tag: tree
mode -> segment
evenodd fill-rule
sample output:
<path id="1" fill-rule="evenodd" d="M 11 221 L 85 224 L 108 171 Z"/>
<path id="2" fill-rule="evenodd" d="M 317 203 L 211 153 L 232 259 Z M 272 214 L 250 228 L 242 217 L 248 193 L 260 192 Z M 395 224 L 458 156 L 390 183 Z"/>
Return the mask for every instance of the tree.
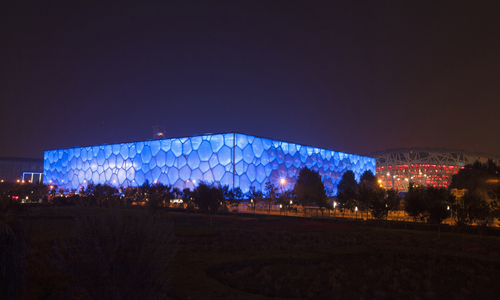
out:
<path id="1" fill-rule="evenodd" d="M 95 185 L 91 180 L 88 184 L 86 189 L 81 192 L 84 194 L 87 199 L 86 203 L 91 206 L 96 205 L 100 207 L 105 206 L 107 207 L 117 205 L 119 198 L 118 189 L 114 187 L 107 184 L 99 184 Z"/>
<path id="2" fill-rule="evenodd" d="M 304 207 L 309 205 L 313 205 L 318 206 L 323 216 L 324 209 L 331 209 L 332 207 L 326 194 L 325 187 L 322 181 L 318 171 L 315 171 L 306 167 L 305 167 L 300 170 L 298 175 L 297 180 L 294 186 L 294 193 L 296 196 L 297 202 Z"/>
<path id="3" fill-rule="evenodd" d="M 405 201 L 405 205 L 404 209 L 409 216 L 413 218 L 414 222 L 419 220 L 424 221 L 426 218 L 426 202 L 425 187 L 414 187 L 411 182 L 409 186 L 408 192 L 405 196 L 404 201 Z"/>
<path id="4" fill-rule="evenodd" d="M 189 211 L 194 208 L 192 194 L 193 194 L 190 189 L 191 188 L 184 188 L 181 193 L 183 202 L 184 203 L 186 204 L 186 211 L 188 215 L 188 219 L 187 222 L 189 225 L 190 221 L 190 216 Z"/>
<path id="5" fill-rule="evenodd" d="M 315 204 L 320 210 L 322 214 L 322 218 L 323 218 L 325 209 L 326 210 L 330 210 L 334 208 L 330 202 L 330 200 L 325 193 L 325 197 L 321 198 L 318 198 L 315 203 Z"/>
<path id="6" fill-rule="evenodd" d="M 343 174 L 341 179 L 337 187 L 337 201 L 342 212 L 343 212 L 347 209 L 352 211 L 354 207 L 356 195 L 357 188 L 358 184 L 355 179 L 355 175 L 353 171 L 349 170 Z"/>
<path id="7" fill-rule="evenodd" d="M 389 211 L 395 211 L 400 210 L 401 206 L 401 198 L 398 191 L 392 188 L 387 190 L 386 191 L 386 203 L 388 207 Z"/>
<path id="8" fill-rule="evenodd" d="M 234 195 L 235 199 L 241 200 L 242 198 L 243 200 L 244 194 L 241 189 L 240 187 L 236 187 L 234 190 Z"/>
<path id="9" fill-rule="evenodd" d="M 454 198 L 446 188 L 427 187 L 425 191 L 426 200 L 427 222 L 433 224 L 441 224 L 442 221 L 448 217 L 448 207 L 454 203 Z"/>
<path id="10" fill-rule="evenodd" d="M 207 218 L 209 221 L 211 227 L 212 225 L 213 214 L 217 212 L 220 208 L 222 204 L 223 198 L 223 193 L 221 187 L 213 184 L 209 184 L 201 180 L 193 193 L 193 199 L 196 205 L 203 211 L 207 214 Z"/>
<path id="11" fill-rule="evenodd" d="M 495 209 L 498 209 L 498 202 L 494 199 L 490 198 L 487 191 L 480 189 L 466 194 L 466 196 L 475 199 L 472 201 L 470 201 L 469 214 L 472 220 L 477 224 L 479 228 L 479 232 L 481 236 L 489 224 L 493 222 Z"/>
<path id="12" fill-rule="evenodd" d="M 489 197 L 486 191 L 480 189 L 472 191 L 469 191 L 458 201 L 453 205 L 457 226 L 464 228 L 475 223 L 479 226 L 480 235 L 494 219 L 495 212 L 498 208 L 499 204 L 498 199 L 493 199 Z"/>
<path id="13" fill-rule="evenodd" d="M 140 194 L 139 188 L 135 187 L 129 187 L 124 189 L 124 196 L 126 205 L 138 204 L 142 202 L 143 197 Z"/>
<path id="14" fill-rule="evenodd" d="M 364 184 L 364 185 L 372 188 L 379 187 L 379 186 L 377 183 L 377 179 L 375 175 L 370 171 L 372 170 L 366 170 L 362 175 L 360 179 L 360 184 Z"/>
<path id="15" fill-rule="evenodd" d="M 51 190 L 50 191 L 50 201 L 53 203 L 55 201 L 57 186 L 52 186 Z"/>
<path id="16" fill-rule="evenodd" d="M 500 179 L 500 166 L 496 166 L 491 159 L 485 165 L 477 161 L 471 165 L 467 165 L 456 174 L 452 176 L 452 181 L 449 188 L 464 189 L 471 191 L 481 188 L 490 189 L 496 187 L 487 181 L 490 179 Z"/>
<path id="17" fill-rule="evenodd" d="M 278 188 L 273 184 L 269 181 L 268 180 L 265 184 L 265 197 L 263 200 L 268 206 L 268 214 L 270 214 L 270 212 L 272 204 L 277 202 L 279 195 Z"/>
<path id="18" fill-rule="evenodd" d="M 361 211 L 370 211 L 373 217 L 378 220 L 381 220 L 387 217 L 389 209 L 385 198 L 386 194 L 385 190 L 377 186 L 373 186 L 365 182 L 360 183 L 358 187 L 357 196 L 357 202 L 359 207 Z"/>
<path id="19" fill-rule="evenodd" d="M 255 215 L 255 210 L 258 202 L 263 198 L 263 193 L 259 190 L 257 190 L 255 186 L 251 186 L 249 190 L 246 194 L 246 195 L 250 202 L 249 205 L 253 210 Z"/>
<path id="20" fill-rule="evenodd" d="M 149 204 L 148 199 L 149 201 L 149 193 L 151 192 L 150 189 L 151 186 L 148 180 L 146 180 L 142 185 L 137 188 L 138 200 L 143 203 Z"/>
<path id="21" fill-rule="evenodd" d="M 239 205 L 243 197 L 243 193 L 239 187 L 235 189 L 230 189 L 229 185 L 225 185 L 221 187 L 221 189 L 223 194 L 222 209 L 225 211 L 236 211 L 237 213 L 237 208 Z"/>
<path id="22" fill-rule="evenodd" d="M 452 182 L 449 188 L 466 189 L 467 191 L 462 199 L 456 202 L 453 208 L 455 215 L 457 226 L 464 227 L 471 225 L 475 222 L 479 225 L 481 234 L 484 229 L 496 218 L 500 218 L 500 187 L 497 182 L 500 180 L 500 167 L 495 164 L 491 159 L 487 163 L 483 164 L 478 161 L 471 165 L 469 165 L 462 169 L 457 174 L 452 176 Z"/>
<path id="23" fill-rule="evenodd" d="M 230 200 L 229 204 L 231 207 L 233 211 L 238 212 L 238 207 L 242 200 L 244 196 L 244 195 L 240 187 L 236 187 L 232 192 L 232 197 Z"/>
<path id="24" fill-rule="evenodd" d="M 192 193 L 190 189 L 191 188 L 184 188 L 181 193 L 181 197 L 183 201 L 186 205 L 186 210 L 188 210 L 191 208 L 192 204 Z"/>
<path id="25" fill-rule="evenodd" d="M 280 211 L 286 212 L 297 209 L 292 208 L 293 202 L 295 198 L 295 195 L 293 190 L 286 190 L 277 194 L 276 204 L 280 205 Z"/>
<path id="26" fill-rule="evenodd" d="M 387 216 L 387 210 L 384 201 L 385 194 L 383 190 L 378 186 L 376 177 L 369 169 L 362 174 L 357 190 L 356 199 L 357 206 L 360 211 L 368 213 L 369 210 L 372 210 L 372 216 L 374 212 L 378 217 L 382 218 Z"/>
<path id="27" fill-rule="evenodd" d="M 145 189 L 148 196 L 147 203 L 150 209 L 154 212 L 164 207 L 165 207 L 167 198 L 170 198 L 168 194 L 171 190 L 170 186 L 166 186 L 158 182 L 152 185 L 148 185 L 147 181 L 143 187 Z"/>
<path id="28" fill-rule="evenodd" d="M 220 187 L 223 195 L 223 199 L 221 207 L 221 210 L 225 212 L 229 212 L 229 206 L 232 201 L 234 198 L 234 194 L 232 189 L 230 189 L 229 185 L 225 185 Z"/>

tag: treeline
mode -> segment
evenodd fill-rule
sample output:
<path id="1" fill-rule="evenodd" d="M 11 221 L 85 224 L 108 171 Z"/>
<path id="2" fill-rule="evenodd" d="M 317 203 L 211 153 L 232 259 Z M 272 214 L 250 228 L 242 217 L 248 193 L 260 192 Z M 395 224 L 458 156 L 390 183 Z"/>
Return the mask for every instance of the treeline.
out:
<path id="1" fill-rule="evenodd" d="M 454 189 L 465 190 L 464 196 L 458 199 L 453 205 L 454 217 L 459 227 L 465 227 L 475 223 L 482 229 L 488 226 L 496 219 L 500 219 L 500 166 L 498 166 L 490 159 L 488 162 L 483 164 L 478 161 L 461 169 L 457 174 L 452 177 L 452 181 L 449 188 Z"/>
<path id="2" fill-rule="evenodd" d="M 396 190 L 392 189 L 387 190 L 382 187 L 375 176 L 371 171 L 365 171 L 362 175 L 359 182 L 356 181 L 354 173 L 349 170 L 344 173 L 337 187 L 337 200 L 334 207 L 344 213 L 347 211 L 353 212 L 358 211 L 362 214 L 369 213 L 375 218 L 379 220 L 387 218 L 389 211 L 396 211 L 401 209 L 401 198 Z"/>
<path id="3" fill-rule="evenodd" d="M 371 171 L 366 171 L 357 182 L 353 171 L 345 171 L 337 187 L 337 199 L 333 204 L 327 195 L 332 193 L 325 188 L 318 172 L 307 168 L 300 169 L 295 185 L 290 189 L 285 189 L 285 181 L 276 185 L 266 181 L 264 191 L 257 190 L 253 185 L 246 194 L 239 188 L 234 189 L 214 183 L 200 181 L 192 191 L 188 188 L 182 189 L 157 182 L 153 183 L 145 182 L 142 186 L 125 188 L 89 182 L 86 188 L 66 194 L 56 186 L 49 186 L 41 184 L 29 184 L 1 183 L 0 188 L 0 195 L 4 201 L 21 200 L 28 202 L 33 200 L 54 205 L 74 205 L 108 207 L 115 206 L 146 205 L 153 211 L 164 210 L 176 205 L 173 200 L 182 200 L 183 207 L 190 211 L 197 208 L 210 216 L 220 211 L 228 212 L 237 211 L 239 205 L 244 201 L 253 211 L 261 204 L 270 212 L 272 205 L 277 205 L 282 212 L 297 211 L 297 206 L 317 207 L 322 211 L 334 209 L 344 213 L 358 211 L 361 215 L 370 213 L 373 218 L 380 220 L 387 218 L 389 211 L 403 211 L 415 221 L 439 224 L 445 219 L 451 217 L 460 228 L 475 224 L 485 227 L 491 224 L 495 218 L 500 218 L 500 168 L 490 160 L 484 164 L 477 162 L 462 169 L 453 178 L 449 188 L 423 187 L 410 185 L 408 191 L 403 197 L 394 189 L 384 189 Z M 464 196 L 457 199 L 450 193 L 451 189 L 465 190 Z"/>
<path id="4" fill-rule="evenodd" d="M 370 213 L 373 218 L 380 220 L 387 218 L 389 211 L 399 211 L 403 210 L 416 221 L 421 221 L 435 224 L 439 224 L 445 219 L 449 217 L 449 213 L 450 205 L 454 204 L 455 199 L 446 188 L 424 187 L 414 187 L 411 183 L 408 191 L 404 197 L 400 196 L 399 192 L 393 189 L 384 189 L 378 181 L 371 171 L 366 171 L 361 177 L 359 183 L 355 180 L 354 172 L 348 170 L 344 174 L 338 186 L 337 202 L 339 210 L 343 212 L 357 210 L 361 213 Z"/>
<path id="5" fill-rule="evenodd" d="M 34 202 L 50 205 L 63 206 L 109 207 L 139 205 L 147 206 L 152 211 L 165 211 L 182 203 L 182 207 L 186 208 L 188 212 L 197 208 L 208 215 L 210 220 L 212 215 L 218 212 L 235 212 L 243 202 L 253 210 L 260 204 L 268 209 L 269 213 L 273 205 L 278 205 L 281 212 L 297 211 L 297 205 L 306 206 L 315 206 L 320 208 L 322 212 L 326 209 L 333 209 L 318 171 L 302 168 L 299 173 L 296 183 L 292 189 L 284 189 L 287 179 L 283 179 L 278 185 L 266 182 L 264 191 L 259 190 L 253 185 L 246 194 L 238 187 L 233 189 L 226 185 L 222 186 L 216 183 L 211 183 L 200 181 L 193 190 L 186 188 L 182 190 L 171 185 L 167 185 L 157 182 L 151 183 L 147 181 L 139 187 L 116 187 L 106 184 L 96 184 L 89 182 L 85 188 L 67 193 L 61 188 L 55 185 L 31 184 L 12 184 L 4 187 L 0 191 L 4 199 L 17 199 L 19 203 L 29 194 Z"/>
<path id="6" fill-rule="evenodd" d="M 409 188 L 406 194 L 401 197 L 395 189 L 384 189 L 371 171 L 366 171 L 361 177 L 358 183 L 352 170 L 345 172 L 337 188 L 337 200 L 334 207 L 342 212 L 348 211 L 352 212 L 369 213 L 375 218 L 380 220 L 387 217 L 389 211 L 398 211 L 402 210 L 415 221 L 426 222 L 430 224 L 440 224 L 445 219 L 451 217 L 456 225 L 462 229 L 475 223 L 481 228 L 488 227 L 495 219 L 500 219 L 500 167 L 490 160 L 483 164 L 479 162 L 466 166 L 452 177 L 452 181 L 449 188 L 426 186 L 415 186 L 410 182 Z M 463 197 L 456 198 L 451 192 L 453 188 L 463 191 Z"/>

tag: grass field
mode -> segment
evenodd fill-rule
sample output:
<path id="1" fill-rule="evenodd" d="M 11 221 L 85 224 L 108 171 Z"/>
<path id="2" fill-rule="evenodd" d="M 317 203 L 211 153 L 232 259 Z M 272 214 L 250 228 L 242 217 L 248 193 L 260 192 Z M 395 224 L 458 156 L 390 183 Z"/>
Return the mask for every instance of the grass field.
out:
<path id="1" fill-rule="evenodd" d="M 500 293 L 500 238 L 450 233 L 442 233 L 439 240 L 437 232 L 380 228 L 368 226 L 362 221 L 326 221 L 297 218 L 230 216 L 214 216 L 213 226 L 208 226 L 204 215 L 180 212 L 172 212 L 163 216 L 173 223 L 174 241 L 178 250 L 170 265 L 170 271 L 172 275 L 171 288 L 168 293 L 172 299 L 265 299 L 269 297 L 293 299 L 496 299 Z M 71 291 L 72 279 L 49 265 L 46 258 L 60 240 L 69 238 L 80 209 L 75 207 L 65 208 L 31 208 L 22 219 L 31 232 L 34 254 L 28 261 L 28 283 L 29 299 L 64 299 Z M 124 216 L 150 215 L 149 211 L 128 209 L 123 211 Z"/>

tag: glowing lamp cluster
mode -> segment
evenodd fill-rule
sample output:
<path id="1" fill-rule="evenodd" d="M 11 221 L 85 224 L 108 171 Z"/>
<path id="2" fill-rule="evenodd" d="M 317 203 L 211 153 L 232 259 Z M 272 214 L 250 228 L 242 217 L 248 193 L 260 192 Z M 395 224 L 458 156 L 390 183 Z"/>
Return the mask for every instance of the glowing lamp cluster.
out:
<path id="1" fill-rule="evenodd" d="M 267 181 L 288 188 L 293 188 L 299 170 L 305 166 L 318 171 L 330 195 L 335 195 L 337 185 L 345 171 L 352 170 L 358 179 L 364 171 L 370 170 L 375 174 L 375 159 L 346 153 L 236 133 L 222 133 L 188 137 L 94 146 L 45 151 L 44 156 L 44 181 L 69 189 L 79 189 L 86 186 L 91 181 L 97 184 L 105 184 L 128 187 L 140 186 L 146 181 L 173 185 L 179 188 L 193 188 L 198 181 L 215 182 L 234 188 L 239 187 L 246 193 L 252 185 L 262 191 Z"/>

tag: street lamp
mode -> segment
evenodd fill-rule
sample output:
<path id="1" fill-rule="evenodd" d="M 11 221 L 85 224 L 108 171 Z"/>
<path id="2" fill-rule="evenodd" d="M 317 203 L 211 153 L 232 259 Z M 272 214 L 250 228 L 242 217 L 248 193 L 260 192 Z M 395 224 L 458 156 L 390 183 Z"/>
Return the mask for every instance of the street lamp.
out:
<path id="1" fill-rule="evenodd" d="M 357 215 L 358 207 L 355 207 L 356 214 L 356 218 L 357 220 Z"/>
<path id="2" fill-rule="evenodd" d="M 286 187 L 286 183 L 287 183 L 285 178 L 281 178 L 280 180 L 280 184 L 282 189 L 282 191 L 284 191 Z"/>

